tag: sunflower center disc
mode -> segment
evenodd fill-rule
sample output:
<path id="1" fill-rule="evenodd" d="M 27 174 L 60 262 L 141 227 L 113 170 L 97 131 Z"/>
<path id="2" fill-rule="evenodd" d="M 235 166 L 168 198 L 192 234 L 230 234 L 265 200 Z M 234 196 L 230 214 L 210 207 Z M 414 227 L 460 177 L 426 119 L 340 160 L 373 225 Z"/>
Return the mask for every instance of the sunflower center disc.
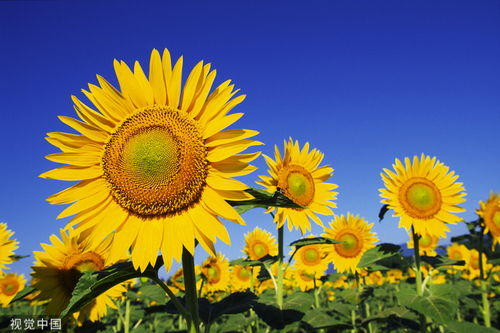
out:
<path id="1" fill-rule="evenodd" d="M 189 118 L 185 112 L 162 106 L 149 106 L 140 110 L 128 118 L 119 126 L 106 145 L 102 161 L 105 179 L 109 182 L 114 199 L 124 208 L 140 216 L 155 216 L 172 215 L 185 209 L 199 201 L 205 184 L 208 171 L 207 152 L 199 129 L 195 121 Z"/>
<path id="2" fill-rule="evenodd" d="M 315 249 L 306 249 L 304 252 L 303 258 L 305 263 L 311 265 L 315 264 L 319 262 L 320 256 L 317 250 Z"/>
<path id="3" fill-rule="evenodd" d="M 479 259 L 477 258 L 472 258 L 471 261 L 471 266 L 474 270 L 478 270 L 479 268 Z"/>
<path id="4" fill-rule="evenodd" d="M 253 251 L 258 258 L 261 258 L 268 254 L 268 249 L 266 245 L 260 242 L 253 245 Z"/>
<path id="5" fill-rule="evenodd" d="M 348 232 L 341 235 L 337 236 L 337 240 L 341 242 L 334 245 L 337 251 L 341 256 L 349 258 L 354 257 L 360 253 L 362 249 L 363 245 L 361 240 L 357 236 L 353 234 Z"/>
<path id="6" fill-rule="evenodd" d="M 249 279 L 250 278 L 250 274 L 249 270 L 248 270 L 244 268 L 240 268 L 238 276 L 239 274 L 240 279 L 245 281 Z"/>
<path id="7" fill-rule="evenodd" d="M 71 255 L 67 257 L 66 256 L 63 266 L 66 270 L 77 270 L 82 273 L 88 271 L 98 271 L 104 269 L 104 261 L 102 257 L 96 253 L 92 252 L 84 252 L 86 253 Z"/>
<path id="8" fill-rule="evenodd" d="M 499 212 L 498 210 L 494 212 L 493 217 L 493 221 L 496 227 L 500 228 L 500 210 Z"/>
<path id="9" fill-rule="evenodd" d="M 3 292 L 5 295 L 10 296 L 11 296 L 17 293 L 19 286 L 17 282 L 18 281 L 10 281 L 10 282 L 5 285 L 4 284 Z"/>
<path id="10" fill-rule="evenodd" d="M 462 258 L 461 254 L 459 252 L 455 252 L 453 255 L 453 259 L 456 260 L 461 260 Z"/>
<path id="11" fill-rule="evenodd" d="M 428 236 L 430 235 L 424 235 L 426 236 L 422 236 L 419 241 L 419 245 L 423 246 L 424 247 L 428 247 L 430 246 L 432 241 L 431 237 Z"/>
<path id="12" fill-rule="evenodd" d="M 217 283 L 220 279 L 220 268 L 216 266 L 209 266 L 207 270 L 207 279 L 209 283 Z"/>
<path id="13" fill-rule="evenodd" d="M 440 211 L 442 204 L 441 193 L 434 183 L 425 178 L 419 177 L 414 177 L 406 181 L 401 188 L 399 198 L 401 204 L 410 217 L 424 219 L 429 219 L 435 216 Z"/>
<path id="14" fill-rule="evenodd" d="M 303 167 L 296 165 L 290 165 L 283 169 L 278 178 L 278 187 L 282 189 L 285 195 L 294 202 L 302 206 L 307 206 L 314 200 L 315 187 L 313 179 L 310 173 Z"/>

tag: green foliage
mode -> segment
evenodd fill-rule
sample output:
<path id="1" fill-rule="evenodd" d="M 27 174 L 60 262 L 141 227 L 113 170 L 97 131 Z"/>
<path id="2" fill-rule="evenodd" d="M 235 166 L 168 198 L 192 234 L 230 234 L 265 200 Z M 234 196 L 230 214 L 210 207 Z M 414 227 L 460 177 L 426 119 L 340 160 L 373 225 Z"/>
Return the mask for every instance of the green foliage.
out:
<path id="1" fill-rule="evenodd" d="M 422 314 L 441 324 L 445 324 L 452 320 L 455 313 L 456 313 L 458 305 L 453 293 L 447 288 L 452 286 L 442 286 L 436 285 L 430 295 L 422 296 L 418 296 L 415 290 L 408 288 L 402 289 L 397 293 L 397 297 L 400 304 L 405 306 Z"/>
<path id="2" fill-rule="evenodd" d="M 358 264 L 357 268 L 368 268 L 384 259 L 395 256 L 400 255 L 400 246 L 393 244 L 388 243 L 384 243 L 366 251 L 361 258 Z"/>
<path id="3" fill-rule="evenodd" d="M 245 212 L 254 208 L 282 207 L 285 208 L 306 208 L 296 204 L 281 193 L 277 191 L 273 194 L 268 192 L 264 190 L 254 188 L 250 188 L 245 191 L 252 195 L 254 199 L 242 201 L 227 201 L 231 206 L 235 207 L 239 214 L 243 214 Z"/>
<path id="4" fill-rule="evenodd" d="M 294 246 L 296 251 L 297 250 L 304 246 L 310 245 L 331 244 L 335 244 L 340 243 L 342 242 L 338 241 L 329 238 L 321 237 L 313 237 L 311 238 L 304 238 L 293 242 L 288 246 Z"/>

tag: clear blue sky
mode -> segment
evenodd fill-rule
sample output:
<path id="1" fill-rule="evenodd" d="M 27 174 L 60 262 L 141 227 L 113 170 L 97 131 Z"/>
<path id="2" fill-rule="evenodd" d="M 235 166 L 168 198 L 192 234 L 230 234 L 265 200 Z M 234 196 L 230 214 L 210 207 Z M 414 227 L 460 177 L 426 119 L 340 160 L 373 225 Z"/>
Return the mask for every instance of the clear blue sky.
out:
<path id="1" fill-rule="evenodd" d="M 335 173 L 331 181 L 339 185 L 336 214 L 356 213 L 375 223 L 374 229 L 383 242 L 405 243 L 408 236 L 392 217 L 377 224 L 377 214 L 381 205 L 378 190 L 382 185 L 380 169 L 391 166 L 395 159 L 422 153 L 435 156 L 458 173 L 468 192 L 464 219 L 473 219 L 478 200 L 486 198 L 491 190 L 500 191 L 500 158 L 499 137 L 500 113 L 500 3 L 496 1 L 277 1 L 175 1 L 41 1 L 0 1 L 0 104 L 1 108 L 0 139 L 2 185 L 0 191 L 0 221 L 7 223 L 21 244 L 17 254 L 30 254 L 68 221 L 54 219 L 64 207 L 49 205 L 44 198 L 67 186 L 66 182 L 40 179 L 38 175 L 58 165 L 43 158 L 57 150 L 43 139 L 47 132 L 69 130 L 57 119 L 58 115 L 74 116 L 70 94 L 84 98 L 80 90 L 95 81 L 96 72 L 115 83 L 112 61 L 115 57 L 131 64 L 135 59 L 147 65 L 151 49 L 169 48 L 174 58 L 184 55 L 186 68 L 190 69 L 200 60 L 210 61 L 217 70 L 217 83 L 229 78 L 249 97 L 236 110 L 245 114 L 236 127 L 260 130 L 259 140 L 267 144 L 261 148 L 268 155 L 289 136 L 312 145 L 325 153 L 324 163 L 333 166 Z M 240 257 L 244 235 L 257 225 L 271 231 L 274 226 L 261 209 L 244 215 L 247 227 L 226 223 L 234 245 L 230 248 L 218 241 L 216 248 L 231 258 Z M 12 265 L 13 270 L 29 275 L 33 256 Z M 250 184 L 267 171 L 262 157 L 256 163 L 260 170 L 242 180 Z M 465 232 L 464 226 L 451 226 L 451 236 Z M 299 232 L 284 235 L 286 243 L 299 238 Z M 204 260 L 205 253 L 199 249 L 195 261 Z M 320 235 L 321 229 L 313 224 L 313 232 Z"/>

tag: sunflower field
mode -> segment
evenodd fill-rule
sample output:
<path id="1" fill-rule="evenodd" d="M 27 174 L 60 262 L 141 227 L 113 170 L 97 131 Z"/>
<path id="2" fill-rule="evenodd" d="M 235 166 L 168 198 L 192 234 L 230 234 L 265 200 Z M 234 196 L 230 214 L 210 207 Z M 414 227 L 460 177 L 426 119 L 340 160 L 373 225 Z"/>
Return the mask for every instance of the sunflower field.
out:
<path id="1" fill-rule="evenodd" d="M 425 154 L 401 159 L 381 171 L 380 205 L 379 220 L 389 213 L 399 219 L 399 227 L 409 232 L 407 245 L 386 243 L 372 231 L 373 224 L 354 212 L 343 215 L 334 214 L 337 185 L 331 182 L 333 167 L 323 164 L 324 154 L 309 145 L 289 138 L 269 156 L 253 150 L 262 143 L 254 139 L 258 131 L 232 127 L 244 114 L 232 112 L 245 98 L 229 79 L 214 87 L 216 72 L 209 63 L 200 62 L 183 78 L 183 57 L 174 61 L 167 50 L 152 50 L 148 72 L 137 61 L 132 68 L 122 61 L 113 61 L 119 88 L 97 75 L 98 85 L 90 84 L 84 92 L 87 102 L 72 96 L 77 119 L 61 115 L 59 119 L 76 133 L 48 132 L 46 140 L 61 151 L 45 157 L 63 165 L 39 175 L 43 178 L 75 182 L 71 186 L 47 198 L 49 204 L 66 205 L 57 218 L 72 217 L 66 226 L 41 244 L 41 251 L 35 251 L 30 280 L 9 270 L 8 264 L 25 258 L 15 253 L 19 245 L 6 223 L 0 224 L 0 275 L 1 331 L 127 332 L 369 332 L 497 332 L 500 325 L 500 195 L 493 192 L 477 205 L 475 221 L 464 221 L 460 216 L 467 192 L 454 171 L 436 158 Z M 251 226 L 244 235 L 230 235 L 225 227 L 230 223 L 245 225 L 244 213 L 257 207 L 269 218 L 268 230 Z M 229 245 L 234 238 L 244 239 L 241 258 L 228 258 L 214 247 L 217 239 Z M 234 178 L 255 172 L 252 162 L 263 157 L 269 170 L 254 184 L 246 184 Z M 451 245 L 441 245 L 450 224 L 464 223 L 469 233 L 451 238 Z M 284 232 L 298 229 L 303 237 L 285 245 Z M 195 265 L 194 253 L 202 247 L 209 255 L 200 265 Z M 320 235 L 310 234 L 312 222 L 324 230 Z M 174 260 L 183 266 L 175 272 L 172 268 Z M 166 271 L 167 280 L 158 275 Z"/>

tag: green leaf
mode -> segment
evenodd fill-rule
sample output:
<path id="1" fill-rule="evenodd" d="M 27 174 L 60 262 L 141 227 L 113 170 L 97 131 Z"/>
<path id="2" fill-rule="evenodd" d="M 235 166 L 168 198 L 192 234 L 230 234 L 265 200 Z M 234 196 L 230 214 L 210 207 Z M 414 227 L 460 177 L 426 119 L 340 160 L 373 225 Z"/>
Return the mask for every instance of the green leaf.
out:
<path id="1" fill-rule="evenodd" d="M 442 266 L 450 266 L 452 265 L 457 266 L 461 266 L 465 265 L 465 261 L 463 260 L 458 260 L 460 261 L 450 259 L 450 258 L 439 255 L 435 256 L 420 256 L 421 260 L 435 268 Z"/>
<path id="2" fill-rule="evenodd" d="M 243 266 L 254 266 L 271 265 L 278 260 L 278 256 L 273 256 L 267 255 L 262 258 L 258 260 L 249 260 L 245 258 L 241 258 L 230 261 L 229 264 L 230 266 L 234 266 L 238 265 Z"/>
<path id="3" fill-rule="evenodd" d="M 400 251 L 400 246 L 393 244 L 388 243 L 384 243 L 366 251 L 361 258 L 358 264 L 357 268 L 367 268 L 383 259 L 391 257 L 400 254 L 399 249 Z"/>
<path id="4" fill-rule="evenodd" d="M 458 306 L 457 302 L 452 301 L 441 294 L 426 296 L 418 296 L 414 290 L 407 288 L 400 290 L 396 295 L 398 299 L 399 303 L 424 315 L 432 319 L 438 323 L 445 324 L 453 319 L 453 317 L 457 310 Z"/>
<path id="5" fill-rule="evenodd" d="M 245 191 L 255 197 L 254 199 L 241 201 L 227 201 L 231 206 L 236 207 L 243 206 L 243 208 L 239 209 L 241 213 L 245 212 L 253 208 L 266 208 L 271 207 L 294 208 L 306 208 L 306 207 L 298 205 L 288 198 L 281 193 L 277 191 L 273 194 L 268 192 L 264 190 L 254 188 L 250 188 Z"/>
<path id="6" fill-rule="evenodd" d="M 310 294 L 302 292 L 296 292 L 290 295 L 289 295 L 284 299 L 283 303 L 283 307 L 287 309 L 292 309 L 304 312 L 309 311 L 314 301 L 313 297 Z"/>
<path id="7" fill-rule="evenodd" d="M 148 266 L 143 273 L 135 270 L 131 262 L 124 262 L 116 264 L 102 271 L 86 272 L 80 277 L 71 297 L 70 302 L 61 314 L 61 317 L 65 318 L 73 313 L 78 311 L 84 306 L 88 304 L 95 298 L 114 286 L 131 279 L 141 277 L 156 278 L 158 269 L 163 265 L 163 261 L 160 255 L 155 266 L 155 267 Z"/>
<path id="8" fill-rule="evenodd" d="M 260 319 L 264 321 L 268 325 L 272 328 L 281 330 L 286 326 L 293 323 L 301 320 L 304 316 L 303 312 L 292 309 L 285 309 L 281 310 L 278 308 L 272 305 L 263 304 L 259 302 L 254 302 L 252 306 L 253 309 Z"/>
<path id="9" fill-rule="evenodd" d="M 301 247 L 309 245 L 324 244 L 335 244 L 340 243 L 342 242 L 338 241 L 329 238 L 321 237 L 314 237 L 312 238 L 304 238 L 293 242 L 288 246 L 295 246 L 297 250 Z"/>
<path id="10" fill-rule="evenodd" d="M 30 255 L 11 255 L 10 258 L 14 261 L 18 261 L 22 259 L 30 257 Z"/>
<path id="11" fill-rule="evenodd" d="M 366 326 L 369 323 L 373 321 L 381 321 L 383 322 L 393 317 L 402 317 L 406 315 L 409 311 L 408 309 L 401 307 L 392 307 L 390 308 L 384 309 L 384 310 L 363 320 L 361 323 L 362 326 Z"/>
<path id="12" fill-rule="evenodd" d="M 168 297 L 165 293 L 165 292 L 160 286 L 151 284 L 149 285 L 144 285 L 139 288 L 140 294 L 138 295 L 140 299 L 144 299 L 148 301 L 154 301 L 160 304 L 165 304 L 167 301 Z"/>
<path id="13" fill-rule="evenodd" d="M 9 304 L 11 304 L 15 302 L 20 300 L 36 291 L 37 290 L 33 287 L 29 286 L 18 292 L 15 296 L 10 302 Z"/>
<path id="14" fill-rule="evenodd" d="M 389 209 L 389 205 L 386 204 L 382 206 L 380 210 L 378 215 L 379 221 L 380 222 L 382 221 L 385 215 Z"/>
<path id="15" fill-rule="evenodd" d="M 495 266 L 500 266 L 500 258 L 494 258 L 496 259 L 491 259 L 487 261 L 487 263 Z"/>
<path id="16" fill-rule="evenodd" d="M 235 292 L 226 297 L 220 301 L 215 303 L 211 305 L 211 309 L 209 318 L 209 322 L 212 322 L 219 317 L 224 314 L 236 314 L 245 312 L 249 310 L 254 302 L 258 297 L 251 292 Z"/>
<path id="17" fill-rule="evenodd" d="M 320 329 L 342 330 L 345 329 L 352 329 L 352 324 L 345 322 L 332 318 L 332 315 L 325 311 L 315 310 L 313 311 L 308 311 L 302 320 L 309 332 L 310 331 Z"/>
<path id="18" fill-rule="evenodd" d="M 448 328 L 451 332 L 458 333 L 499 333 L 500 331 L 499 330 L 494 328 L 490 328 L 469 322 L 464 321 L 460 322 L 452 321 L 454 322 L 449 322 L 447 325 L 447 330 Z"/>

